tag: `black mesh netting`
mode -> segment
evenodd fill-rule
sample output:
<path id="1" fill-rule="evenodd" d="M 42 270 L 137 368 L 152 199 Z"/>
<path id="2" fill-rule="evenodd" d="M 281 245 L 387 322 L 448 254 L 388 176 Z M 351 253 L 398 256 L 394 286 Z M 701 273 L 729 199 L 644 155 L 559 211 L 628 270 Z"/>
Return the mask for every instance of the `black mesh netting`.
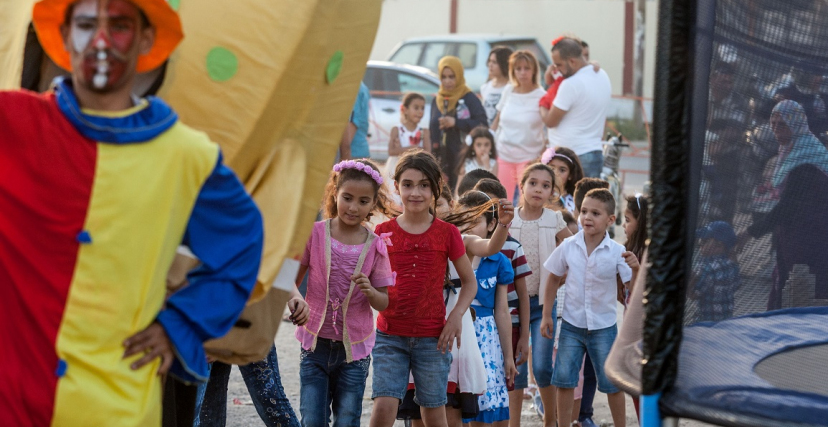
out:
<path id="1" fill-rule="evenodd" d="M 665 413 L 733 426 L 828 425 L 828 307 L 828 241 L 828 24 L 828 2 L 792 0 L 710 0 L 697 3 L 692 54 L 696 71 L 703 70 L 704 80 L 695 75 L 687 125 L 690 129 L 687 236 L 689 261 L 684 276 L 683 324 L 676 379 L 661 403 Z"/>

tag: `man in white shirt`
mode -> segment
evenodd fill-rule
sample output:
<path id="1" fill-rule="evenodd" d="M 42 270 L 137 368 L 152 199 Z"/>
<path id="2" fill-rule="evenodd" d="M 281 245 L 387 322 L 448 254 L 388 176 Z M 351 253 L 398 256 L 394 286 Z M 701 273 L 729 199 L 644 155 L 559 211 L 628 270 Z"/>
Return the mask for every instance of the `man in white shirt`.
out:
<path id="1" fill-rule="evenodd" d="M 623 427 L 625 422 L 625 405 L 623 393 L 608 380 L 603 368 L 617 334 L 616 315 L 616 277 L 620 276 L 621 281 L 628 286 L 638 268 L 638 262 L 634 255 L 609 237 L 607 229 L 615 220 L 615 201 L 608 189 L 595 189 L 588 192 L 581 207 L 581 220 L 583 229 L 557 247 L 543 265 L 550 273 L 546 286 L 541 332 L 544 337 L 553 338 L 555 321 L 552 315 L 556 292 L 562 283 L 562 277 L 567 276 L 562 320 L 552 385 L 557 386 L 558 426 L 567 426 L 571 424 L 574 389 L 578 384 L 580 370 L 585 353 L 589 355 L 595 370 L 599 391 L 606 393 L 615 426 Z"/>
<path id="2" fill-rule="evenodd" d="M 541 108 L 541 113 L 544 123 L 548 128 L 549 143 L 551 147 L 560 146 L 572 149 L 579 157 L 586 177 L 599 177 L 603 165 L 602 138 L 606 120 L 606 115 L 611 97 L 611 84 L 608 76 L 604 70 L 595 71 L 583 56 L 583 46 L 574 39 L 565 38 L 556 43 L 552 50 L 552 59 L 558 70 L 565 78 L 559 88 L 551 109 Z"/>

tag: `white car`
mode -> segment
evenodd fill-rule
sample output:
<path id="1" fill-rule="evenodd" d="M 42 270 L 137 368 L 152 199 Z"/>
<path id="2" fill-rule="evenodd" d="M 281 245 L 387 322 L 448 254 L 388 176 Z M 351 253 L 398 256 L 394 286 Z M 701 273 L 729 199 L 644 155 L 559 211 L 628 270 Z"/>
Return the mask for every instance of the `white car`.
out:
<path id="1" fill-rule="evenodd" d="M 487 61 L 492 48 L 499 46 L 505 46 L 515 50 L 529 50 L 536 56 L 540 64 L 541 76 L 543 72 L 551 62 L 547 48 L 543 49 L 535 37 L 486 34 L 451 34 L 447 35 L 413 38 L 404 40 L 394 48 L 389 56 L 389 61 L 401 64 L 408 64 L 422 66 L 436 73 L 438 61 L 444 56 L 451 55 L 460 58 L 463 65 L 466 83 L 473 91 L 478 92 L 481 85 L 488 80 L 488 72 Z"/>
<path id="2" fill-rule="evenodd" d="M 416 66 L 397 64 L 381 61 L 368 61 L 363 81 L 369 89 L 371 95 L 369 103 L 369 119 L 368 140 L 371 158 L 380 161 L 386 160 L 388 156 L 388 146 L 391 129 L 399 124 L 401 120 L 401 114 L 400 107 L 403 94 L 410 92 L 417 92 L 423 94 L 426 98 L 425 113 L 420 125 L 427 128 L 429 123 L 431 102 L 439 88 L 440 83 L 438 77 L 428 69 Z"/>

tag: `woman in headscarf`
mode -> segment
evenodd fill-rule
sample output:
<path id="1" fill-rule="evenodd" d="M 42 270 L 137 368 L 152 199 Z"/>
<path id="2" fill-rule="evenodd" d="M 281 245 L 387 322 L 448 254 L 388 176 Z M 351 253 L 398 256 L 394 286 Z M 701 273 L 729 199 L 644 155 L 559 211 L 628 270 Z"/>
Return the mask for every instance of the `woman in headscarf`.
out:
<path id="1" fill-rule="evenodd" d="M 479 99 L 465 83 L 464 70 L 460 59 L 453 56 L 446 56 L 439 61 L 438 68 L 441 84 L 431 108 L 430 128 L 432 145 L 432 151 L 440 161 L 442 169 L 447 178 L 450 188 L 456 188 L 457 180 L 457 168 L 464 137 L 474 128 L 478 126 L 486 126 L 488 122 L 485 110 Z"/>
<path id="2" fill-rule="evenodd" d="M 766 214 L 756 214 L 754 222 L 747 230 L 751 237 L 758 238 L 772 231 L 777 261 L 773 287 L 769 298 L 768 309 L 782 308 L 782 290 L 788 280 L 793 279 L 797 287 L 805 285 L 799 278 L 807 280 L 806 274 L 815 275 L 815 294 L 804 295 L 799 288 L 796 293 L 806 298 L 828 299 L 828 264 L 825 260 L 825 255 L 828 251 L 828 223 L 822 219 L 828 205 L 828 150 L 809 130 L 807 117 L 802 106 L 794 101 L 787 100 L 779 103 L 773 109 L 770 123 L 779 145 L 777 160 L 771 176 L 765 187 Z"/>

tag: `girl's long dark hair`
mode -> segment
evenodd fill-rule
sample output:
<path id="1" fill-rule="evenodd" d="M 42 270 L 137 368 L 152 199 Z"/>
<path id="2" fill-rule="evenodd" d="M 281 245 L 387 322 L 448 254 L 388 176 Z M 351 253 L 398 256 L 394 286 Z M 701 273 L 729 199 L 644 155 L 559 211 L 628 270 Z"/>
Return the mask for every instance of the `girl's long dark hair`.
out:
<path id="1" fill-rule="evenodd" d="M 631 237 L 629 237 L 625 245 L 626 249 L 634 253 L 640 261 L 643 256 L 647 246 L 649 238 L 648 231 L 649 199 L 644 195 L 639 195 L 627 196 L 625 197 L 627 208 L 637 221 L 637 228 Z"/>

